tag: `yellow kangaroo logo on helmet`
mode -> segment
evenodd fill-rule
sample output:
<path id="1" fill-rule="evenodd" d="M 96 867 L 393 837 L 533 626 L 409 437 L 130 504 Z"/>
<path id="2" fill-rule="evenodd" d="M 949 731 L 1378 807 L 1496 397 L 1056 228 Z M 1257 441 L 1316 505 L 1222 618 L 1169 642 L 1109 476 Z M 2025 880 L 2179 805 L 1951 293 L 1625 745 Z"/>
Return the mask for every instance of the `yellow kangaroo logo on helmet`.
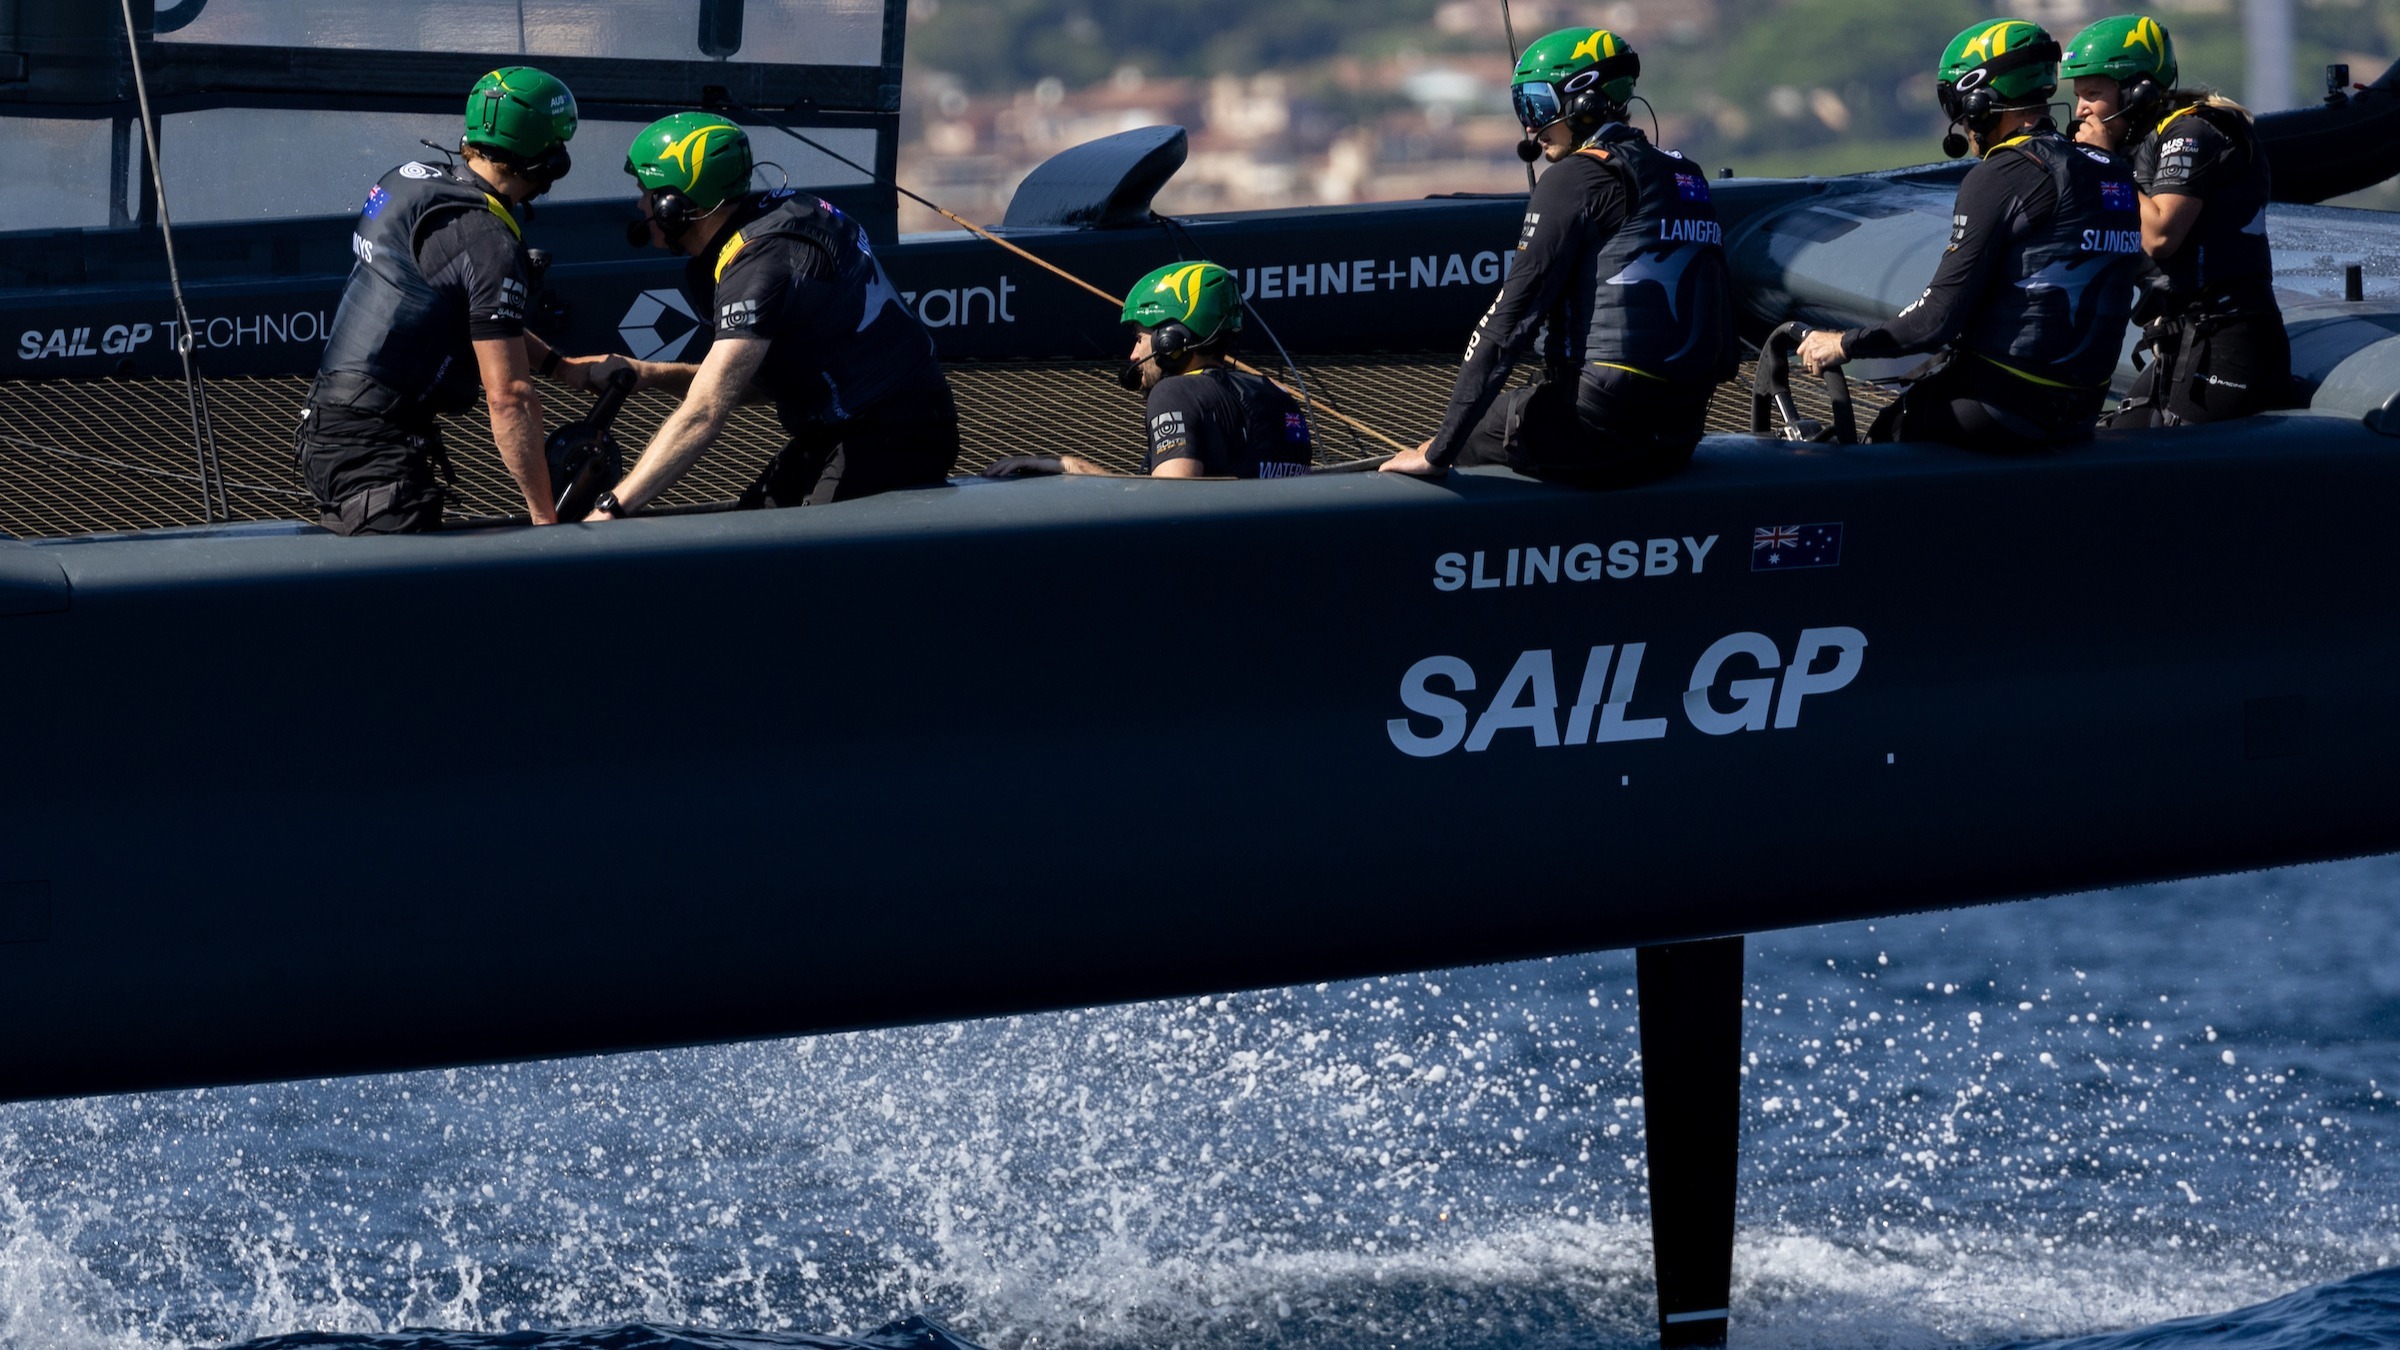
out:
<path id="1" fill-rule="evenodd" d="M 711 132 L 721 130 L 721 126 L 711 125 L 701 127 L 687 134 L 660 152 L 661 159 L 673 159 L 687 174 L 686 189 L 696 188 L 705 160 L 707 137 Z"/>
<path id="2" fill-rule="evenodd" d="M 1986 61 L 1997 55 L 2004 54 L 2008 49 L 2008 30 L 2017 25 L 2014 21 L 2002 21 L 1987 28 L 1965 47 L 1962 55 L 1972 56 L 1978 61 Z"/>
<path id="3" fill-rule="evenodd" d="M 1574 60 L 1587 56 L 1612 57 L 1617 54 L 1615 36 L 1606 30 L 1595 30 L 1571 51 L 1569 59 Z"/>
<path id="4" fill-rule="evenodd" d="M 2164 35 L 2154 18 L 2143 16 L 2128 34 L 2123 45 L 2129 48 L 2138 45 L 2148 50 L 2155 56 L 2162 54 Z"/>
<path id="5" fill-rule="evenodd" d="M 1163 278 L 1154 287 L 1155 291 L 1168 293 L 1185 305 L 1184 319 L 1189 320 L 1196 311 L 1207 267 L 1206 263 L 1195 263 L 1179 269 Z"/>

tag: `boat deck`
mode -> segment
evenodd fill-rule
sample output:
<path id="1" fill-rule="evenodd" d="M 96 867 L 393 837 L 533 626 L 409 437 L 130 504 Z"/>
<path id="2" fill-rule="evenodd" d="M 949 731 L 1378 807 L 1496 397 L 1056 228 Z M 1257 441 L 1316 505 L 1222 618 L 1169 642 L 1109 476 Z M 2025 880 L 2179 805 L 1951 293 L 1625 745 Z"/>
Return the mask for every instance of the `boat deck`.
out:
<path id="1" fill-rule="evenodd" d="M 199 483 L 183 384 L 169 379 L 19 381 L 0 386 L 0 531 L 19 537 L 47 537 L 188 525 L 200 520 Z M 1137 402 L 1113 383 L 1114 367 L 1088 362 L 992 362 L 948 365 L 962 415 L 961 473 L 973 472 L 1006 455 L 1037 450 L 1078 452 L 1120 470 L 1139 471 L 1145 446 Z M 236 519 L 314 521 L 316 511 L 293 463 L 292 432 L 309 380 L 290 376 L 216 379 L 207 385 L 227 500 Z M 1379 355 L 1312 358 L 1304 370 L 1316 399 L 1403 439 L 1422 438 L 1437 425 L 1457 368 L 1454 355 Z M 784 440 L 769 409 L 740 409 L 721 444 L 662 500 L 671 506 L 720 501 L 737 496 Z M 456 473 L 453 517 L 501 517 L 522 506 L 479 414 L 450 419 L 444 431 Z M 629 454 L 637 453 L 674 405 L 670 397 L 646 392 L 628 401 L 614 428 Z M 1748 431 L 1750 368 L 1720 388 L 1710 408 L 1709 430 L 1723 434 Z M 1320 417 L 1318 461 L 1329 464 L 1370 457 L 1384 448 Z M 553 424 L 587 406 L 583 395 L 547 382 L 541 386 Z M 1830 416 L 1816 382 L 1803 380 L 1794 389 L 1806 414 Z M 1854 385 L 1862 425 L 1887 396 L 1860 381 Z"/>

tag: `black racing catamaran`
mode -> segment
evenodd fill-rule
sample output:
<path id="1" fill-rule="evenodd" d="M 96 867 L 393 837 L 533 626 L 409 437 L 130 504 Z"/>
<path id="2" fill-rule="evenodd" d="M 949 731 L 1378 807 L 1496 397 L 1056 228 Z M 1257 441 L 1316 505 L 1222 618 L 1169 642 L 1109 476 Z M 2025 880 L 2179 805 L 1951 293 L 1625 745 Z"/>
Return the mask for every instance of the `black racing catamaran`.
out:
<path id="1" fill-rule="evenodd" d="M 572 85 L 600 142 L 679 106 L 758 110 L 762 150 L 867 226 L 957 379 L 973 457 L 1052 449 L 1130 460 L 1140 419 L 1107 380 L 1117 315 L 1056 275 L 969 233 L 894 237 L 902 7 L 795 0 L 632 0 L 593 24 L 533 0 L 435 50 L 408 6 L 187 0 L 165 7 L 88 5 L 0 7 L 0 107 L 13 141 L 56 148 L 10 186 L 0 325 L 0 688 L 14 717 L 0 854 L 0 1099 L 141 1090 L 809 1033 L 1637 945 L 1662 1336 L 1676 1345 L 1721 1340 L 1727 1322 L 1744 932 L 2400 848 L 2400 717 L 2382 688 L 2400 650 L 2381 592 L 2386 504 L 2400 496 L 2400 302 L 2349 264 L 2400 253 L 2392 217 L 2306 205 L 2400 168 L 2396 78 L 2263 124 L 2284 202 L 2270 217 L 2303 409 L 2207 428 L 2123 433 L 2032 463 L 1919 445 L 1847 445 L 1834 407 L 1782 379 L 1778 326 L 1877 322 L 1912 300 L 1945 240 L 1956 167 L 1715 186 L 1753 342 L 1768 350 L 1757 392 L 1732 387 L 1689 473 L 1637 491 L 1584 494 L 1483 470 L 1429 482 L 1338 471 L 1264 484 L 1113 479 L 977 482 L 804 511 L 689 513 L 605 529 L 508 527 L 491 457 L 462 452 L 460 494 L 495 519 L 423 538 L 329 538 L 288 465 L 291 424 L 349 260 L 342 216 L 483 69 L 532 56 Z M 1163 221 L 1149 201 L 1183 160 L 1182 132 L 1153 127 L 1069 151 L 1025 182 L 998 233 L 1045 262 L 1111 289 L 1176 255 L 1232 266 L 1319 400 L 1412 441 L 1433 423 L 1460 338 L 1498 281 L 1522 198 L 1458 198 Z M 540 208 L 552 262 L 543 326 L 566 351 L 688 357 L 703 339 L 664 256 L 624 250 L 625 186 L 592 169 Z M 138 96 L 147 94 L 176 217 L 182 309 L 168 282 Z M 267 990 L 332 970 L 377 998 L 329 996 L 305 1019 Z M 1089 829 L 992 826 L 1013 805 L 1082 805 Z M 688 483 L 687 507 L 738 489 L 739 447 Z M 768 116 L 840 151 L 860 173 L 773 131 Z M 639 997 L 594 986 L 608 968 L 639 969 Z M 187 335 L 210 416 L 188 418 Z M 1325 469 L 1375 448 L 1328 435 Z"/>

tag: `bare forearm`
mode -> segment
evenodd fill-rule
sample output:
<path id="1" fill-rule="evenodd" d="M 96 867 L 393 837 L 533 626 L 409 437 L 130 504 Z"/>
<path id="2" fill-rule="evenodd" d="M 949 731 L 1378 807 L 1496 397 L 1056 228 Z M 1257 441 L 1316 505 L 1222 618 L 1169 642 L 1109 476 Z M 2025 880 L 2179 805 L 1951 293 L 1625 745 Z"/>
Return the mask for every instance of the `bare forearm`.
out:
<path id="1" fill-rule="evenodd" d="M 631 361 L 637 376 L 638 387 L 645 390 L 656 390 L 680 397 L 688 392 L 701 367 L 696 363 Z"/>
<path id="2" fill-rule="evenodd" d="M 555 522 L 552 493 L 543 441 L 543 419 L 539 398 L 527 381 L 490 402 L 491 424 L 495 443 L 506 467 L 519 485 L 534 524 Z"/>
<path id="3" fill-rule="evenodd" d="M 730 409 L 689 399 L 668 417 L 636 463 L 614 489 L 615 497 L 627 509 L 637 508 L 669 489 L 704 452 L 719 432 Z"/>
<path id="4" fill-rule="evenodd" d="M 687 394 L 701 367 L 696 364 L 628 361 L 628 365 L 637 372 L 637 388 L 658 390 L 677 396 Z M 773 401 L 772 393 L 754 382 L 743 386 L 738 401 L 742 406 Z"/>
<path id="5" fill-rule="evenodd" d="M 2145 196 L 2141 200 L 2143 248 L 2152 259 L 2164 261 L 2177 253 L 2201 211 L 2201 199 L 2183 195 Z"/>

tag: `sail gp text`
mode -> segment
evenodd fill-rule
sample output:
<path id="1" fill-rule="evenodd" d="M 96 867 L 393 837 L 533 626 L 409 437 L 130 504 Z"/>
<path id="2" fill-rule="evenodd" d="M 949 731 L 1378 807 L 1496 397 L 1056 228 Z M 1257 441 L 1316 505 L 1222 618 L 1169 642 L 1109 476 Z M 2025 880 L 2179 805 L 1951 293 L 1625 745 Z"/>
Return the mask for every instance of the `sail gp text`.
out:
<path id="1" fill-rule="evenodd" d="M 1428 657 L 1410 666 L 1399 683 L 1399 701 L 1409 714 L 1387 721 L 1389 741 L 1405 755 L 1427 759 L 1461 749 L 1475 754 L 1502 744 L 1546 748 L 1664 738 L 1675 721 L 1670 696 L 1638 702 L 1647 643 L 1592 646 L 1582 655 L 1579 674 L 1568 669 L 1576 654 L 1543 649 L 1521 652 L 1477 712 L 1462 696 L 1481 692 L 1477 673 L 1466 659 L 1445 655 Z M 1796 728 L 1806 699 L 1842 691 L 1858 677 L 1868 639 L 1855 627 L 1803 628 L 1787 650 L 1763 633 L 1739 631 L 1709 645 L 1692 665 L 1681 695 L 1680 720 L 1707 736 Z M 1574 700 L 1562 708 L 1559 692 L 1573 673 Z"/>

